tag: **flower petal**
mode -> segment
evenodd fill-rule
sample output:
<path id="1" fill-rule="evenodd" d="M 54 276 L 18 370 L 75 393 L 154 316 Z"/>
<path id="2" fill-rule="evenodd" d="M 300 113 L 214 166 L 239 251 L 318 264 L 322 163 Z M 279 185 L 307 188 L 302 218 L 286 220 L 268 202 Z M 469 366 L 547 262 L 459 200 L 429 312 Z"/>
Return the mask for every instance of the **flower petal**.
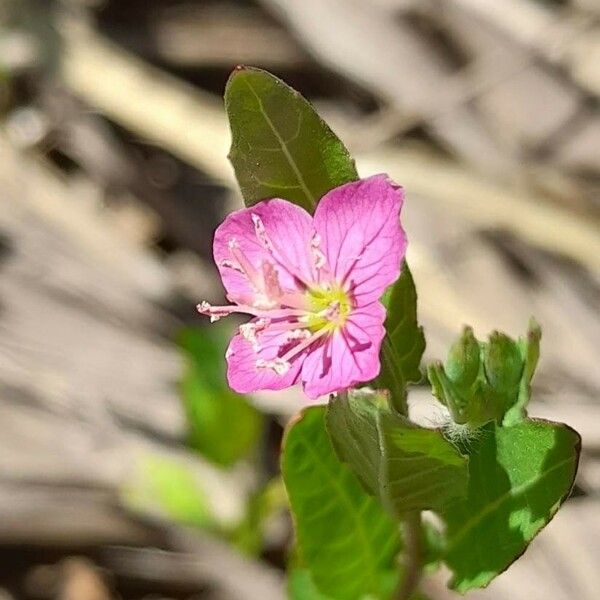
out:
<path id="1" fill-rule="evenodd" d="M 330 191 L 321 200 L 314 215 L 314 226 L 322 240 L 322 249 L 325 254 L 328 265 L 338 283 L 350 283 L 357 306 L 366 305 L 379 299 L 386 288 L 398 278 L 408 242 L 400 224 L 399 214 L 403 201 L 403 190 L 383 174 L 341 186 Z"/>
<path id="2" fill-rule="evenodd" d="M 274 264 L 279 283 L 284 288 L 294 290 L 299 288 L 297 279 L 292 273 L 297 274 L 303 279 L 312 280 L 313 276 L 310 255 L 310 241 L 314 232 L 311 216 L 303 209 L 280 198 L 260 202 L 253 207 L 239 210 L 229 214 L 215 232 L 213 247 L 213 254 L 224 285 L 231 299 L 245 301 L 254 295 L 255 291 L 244 274 L 231 267 L 231 262 L 236 263 L 231 253 L 230 244 L 233 240 L 254 269 L 261 273 L 263 269 L 263 263 Z M 256 228 L 263 228 L 281 263 L 276 262 L 273 256 L 260 241 Z"/>
<path id="3" fill-rule="evenodd" d="M 289 346 L 286 336 L 287 331 L 268 329 L 259 335 L 260 349 L 256 350 L 252 343 L 239 334 L 235 335 L 230 342 L 226 355 L 228 366 L 227 375 L 229 386 L 238 393 L 247 393 L 259 390 L 279 390 L 293 385 L 298 382 L 300 371 L 305 356 L 305 352 L 291 360 L 291 366 L 285 374 L 278 374 L 270 367 L 256 367 L 257 360 L 271 361 L 282 354 L 282 350 Z"/>
<path id="4" fill-rule="evenodd" d="M 342 329 L 337 331 L 318 346 L 311 349 L 302 366 L 302 379 L 305 392 L 309 398 L 314 399 L 323 395 L 347 389 L 359 383 L 367 382 L 378 376 L 380 369 L 379 354 L 384 333 L 385 309 L 381 303 L 376 302 L 353 311 Z"/>

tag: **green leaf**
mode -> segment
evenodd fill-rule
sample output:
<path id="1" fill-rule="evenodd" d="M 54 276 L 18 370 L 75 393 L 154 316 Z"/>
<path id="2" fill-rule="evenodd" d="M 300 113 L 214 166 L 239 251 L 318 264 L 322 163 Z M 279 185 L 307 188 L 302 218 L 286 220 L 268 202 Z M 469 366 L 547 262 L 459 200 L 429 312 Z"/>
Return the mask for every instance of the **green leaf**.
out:
<path id="1" fill-rule="evenodd" d="M 524 363 L 523 374 L 521 378 L 517 401 L 509 409 L 504 417 L 503 425 L 511 425 L 517 423 L 526 417 L 526 408 L 531 396 L 531 383 L 539 360 L 540 352 L 541 329 L 538 323 L 532 318 L 530 321 L 526 338 L 520 338 L 518 342 L 521 355 Z"/>
<path id="2" fill-rule="evenodd" d="M 159 514 L 164 517 L 182 524 L 203 528 L 212 528 L 215 524 L 206 495 L 196 474 L 185 464 L 172 459 L 150 454 L 143 457 L 133 478 L 123 490 L 122 496 L 125 503 L 134 511 L 151 514 Z"/>
<path id="3" fill-rule="evenodd" d="M 231 74 L 225 90 L 225 105 L 232 133 L 232 144 L 229 156 L 247 206 L 251 206 L 266 198 L 279 197 L 295 203 L 312 213 L 319 199 L 331 189 L 358 178 L 353 160 L 342 143 L 306 100 L 300 94 L 266 71 L 248 67 L 240 67 Z"/>
<path id="4" fill-rule="evenodd" d="M 407 414 L 406 395 L 406 388 L 408 383 L 412 382 L 417 383 L 422 379 L 420 368 L 421 359 L 426 345 L 423 330 L 418 324 L 417 317 L 417 295 L 413 279 L 408 264 L 404 262 L 401 274 L 398 280 L 387 290 L 383 300 L 387 310 L 387 316 L 385 324 L 387 334 L 383 342 L 381 354 L 382 367 L 381 372 L 375 383 L 376 387 L 390 390 L 393 406 L 401 413 Z"/>
<path id="5" fill-rule="evenodd" d="M 336 453 L 339 459 L 350 466 L 368 493 L 380 497 L 380 476 L 382 457 L 382 452 L 377 421 L 377 413 L 379 409 L 388 410 L 388 401 L 384 392 L 370 392 L 366 390 L 351 390 L 346 394 L 341 394 L 330 399 L 326 414 L 326 427 Z"/>
<path id="6" fill-rule="evenodd" d="M 254 451 L 263 427 L 263 416 L 242 397 L 232 391 L 226 384 L 224 368 L 225 338 L 220 328 L 214 326 L 205 330 L 186 329 L 180 333 L 178 341 L 187 359 L 187 365 L 180 387 L 188 422 L 190 445 L 208 459 L 221 466 L 228 467 Z"/>
<path id="7" fill-rule="evenodd" d="M 408 265 L 404 263 L 401 274 L 397 282 L 388 289 L 384 301 L 388 312 L 385 324 L 387 334 L 397 355 L 397 361 L 400 366 L 403 375 L 406 382 L 418 383 L 422 378 L 420 367 L 421 358 L 425 348 L 425 339 L 422 327 L 418 326 L 417 315 L 417 294 L 413 278 Z"/>
<path id="8" fill-rule="evenodd" d="M 315 585 L 310 573 L 307 569 L 296 567 L 291 570 L 288 579 L 288 597 L 292 600 L 332 600 L 331 596 L 327 596 L 321 593 Z M 410 600 L 429 600 L 426 596 L 420 593 L 418 593 L 410 597 Z M 366 595 L 356 600 L 373 600 L 373 596 Z"/>
<path id="9" fill-rule="evenodd" d="M 533 538 L 550 520 L 569 494 L 575 477 L 580 449 L 580 437 L 575 431 L 562 424 L 533 420 L 525 420 L 513 426 L 503 428 L 491 422 L 479 431 L 479 438 L 470 441 L 469 485 L 467 497 L 454 503 L 440 513 L 446 524 L 446 545 L 443 559 L 454 574 L 449 586 L 460 592 L 485 586 L 520 556 Z"/>
<path id="10" fill-rule="evenodd" d="M 350 390 L 347 395 L 341 395 L 331 400 L 327 410 L 327 427 L 335 449 L 340 459 L 350 465 L 368 492 L 378 497 L 382 503 L 395 517 L 401 517 L 407 512 L 441 507 L 454 498 L 465 495 L 467 483 L 467 461 L 453 444 L 444 438 L 440 431 L 418 427 L 406 418 L 390 411 L 385 393 L 362 390 Z"/>
<path id="11" fill-rule="evenodd" d="M 440 431 L 417 427 L 407 420 L 392 414 L 379 416 L 378 425 L 383 455 L 381 478 L 383 487 L 382 494 L 395 514 L 399 516 L 412 510 L 434 509 L 445 505 L 453 498 L 464 496 L 467 486 L 467 461 L 450 441 L 445 439 Z"/>
<path id="12" fill-rule="evenodd" d="M 293 568 L 288 577 L 288 597 L 292 600 L 331 600 L 331 598 L 322 594 L 315 585 L 309 570 L 302 568 Z"/>
<path id="13" fill-rule="evenodd" d="M 374 598 L 388 598 L 395 581 L 395 558 L 400 544 L 398 528 L 388 516 L 377 500 L 365 492 L 352 471 L 338 460 L 325 429 L 325 406 L 307 408 L 286 430 L 282 455 L 282 471 L 294 518 L 300 560 L 309 571 L 320 592 L 336 600 L 355 600 L 369 594 Z"/>

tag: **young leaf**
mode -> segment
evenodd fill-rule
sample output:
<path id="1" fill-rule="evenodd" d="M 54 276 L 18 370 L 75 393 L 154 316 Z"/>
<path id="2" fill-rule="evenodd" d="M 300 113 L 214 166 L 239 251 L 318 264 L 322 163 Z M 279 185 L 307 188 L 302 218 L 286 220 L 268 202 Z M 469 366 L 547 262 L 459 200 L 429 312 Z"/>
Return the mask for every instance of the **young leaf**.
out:
<path id="1" fill-rule="evenodd" d="M 337 459 L 325 429 L 325 407 L 310 407 L 286 430 L 282 455 L 282 471 L 294 518 L 299 554 L 319 591 L 335 600 L 355 600 L 367 595 L 377 599 L 387 598 L 394 584 L 395 558 L 400 543 L 398 528 L 387 515 L 376 499 L 366 493 L 350 469 Z"/>
<path id="2" fill-rule="evenodd" d="M 463 593 L 473 588 L 484 587 L 522 554 L 531 540 L 551 519 L 570 492 L 576 472 L 581 439 L 575 431 L 562 424 L 533 420 L 525 420 L 511 427 L 501 427 L 491 422 L 480 431 L 480 437 L 470 442 L 469 483 L 467 497 L 452 504 L 440 513 L 446 524 L 446 545 L 444 560 L 454 573 L 449 586 Z"/>
<path id="3" fill-rule="evenodd" d="M 306 100 L 300 94 L 266 71 L 248 67 L 240 67 L 231 74 L 225 90 L 225 105 L 232 133 L 232 144 L 229 156 L 247 206 L 252 205 L 263 199 L 277 197 L 291 201 L 312 213 L 319 199 L 331 189 L 358 178 L 353 160 L 342 143 Z"/>
<path id="4" fill-rule="evenodd" d="M 186 329 L 180 333 L 178 341 L 187 358 L 188 363 L 180 387 L 188 422 L 190 445 L 211 461 L 221 466 L 228 467 L 240 459 L 254 451 L 263 426 L 263 419 L 260 413 L 241 396 L 231 391 L 225 382 L 223 359 L 225 348 L 224 338 L 218 328 L 213 327 L 209 330 Z"/>
<path id="5" fill-rule="evenodd" d="M 451 500 L 465 494 L 467 483 L 467 461 L 450 441 L 445 439 L 440 431 L 417 427 L 404 417 L 392 412 L 389 408 L 385 393 L 360 390 L 352 390 L 347 394 L 331 400 L 327 410 L 327 428 L 339 458 L 350 465 L 368 492 L 376 496 L 398 518 L 410 511 L 430 509 L 442 506 Z"/>
<path id="6" fill-rule="evenodd" d="M 515 424 L 522 420 L 526 415 L 526 408 L 530 399 L 531 391 L 531 384 L 540 355 L 541 328 L 533 317 L 530 321 L 526 338 L 519 338 L 519 347 L 524 363 L 523 375 L 520 384 L 517 401 L 514 405 L 510 407 L 505 416 L 503 422 L 504 425 L 510 425 Z"/>

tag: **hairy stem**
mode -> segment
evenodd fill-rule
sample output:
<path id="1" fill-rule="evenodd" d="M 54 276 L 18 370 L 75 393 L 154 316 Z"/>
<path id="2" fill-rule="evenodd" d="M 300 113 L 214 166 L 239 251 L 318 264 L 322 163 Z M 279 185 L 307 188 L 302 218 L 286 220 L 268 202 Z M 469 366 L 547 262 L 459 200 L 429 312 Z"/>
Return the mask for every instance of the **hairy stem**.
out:
<path id="1" fill-rule="evenodd" d="M 393 600 L 409 600 L 417 590 L 421 579 L 423 567 L 423 542 L 421 517 L 420 512 L 408 513 L 404 523 L 404 552 L 403 556 L 404 562 L 404 569 L 403 576 L 393 596 Z"/>

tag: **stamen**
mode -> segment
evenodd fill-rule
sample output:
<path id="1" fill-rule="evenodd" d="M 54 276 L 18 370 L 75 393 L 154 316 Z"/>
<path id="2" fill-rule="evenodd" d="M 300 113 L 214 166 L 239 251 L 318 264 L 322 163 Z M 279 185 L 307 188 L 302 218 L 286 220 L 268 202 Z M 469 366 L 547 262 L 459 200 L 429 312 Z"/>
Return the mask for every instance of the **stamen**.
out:
<path id="1" fill-rule="evenodd" d="M 280 358 L 282 360 L 289 363 L 289 361 L 303 351 L 309 346 L 329 332 L 326 328 L 322 328 L 311 335 L 292 348 Z"/>
<path id="2" fill-rule="evenodd" d="M 205 301 L 197 305 L 197 309 L 201 314 L 213 317 L 217 320 L 222 317 L 237 312 L 270 319 L 280 319 L 299 318 L 306 315 L 305 311 L 291 308 L 271 309 L 267 308 L 263 309 L 246 304 L 222 306 L 213 306 L 209 303 Z"/>
<path id="3" fill-rule="evenodd" d="M 255 232 L 257 238 L 262 245 L 266 249 L 270 252 L 273 252 L 273 247 L 271 242 L 267 235 L 266 230 L 261 218 L 256 214 L 252 212 L 251 217 L 254 224 Z"/>
<path id="4" fill-rule="evenodd" d="M 310 242 L 311 252 L 313 259 L 315 268 L 319 269 L 323 268 L 326 262 L 326 258 L 324 254 L 319 247 L 321 242 L 321 238 L 318 233 L 314 233 L 312 237 Z"/>
<path id="5" fill-rule="evenodd" d="M 265 295 L 270 298 L 278 298 L 282 295 L 282 291 L 279 280 L 277 271 L 273 264 L 265 261 L 262 265 L 262 270 L 264 285 Z"/>
<path id="6" fill-rule="evenodd" d="M 309 329 L 293 329 L 288 331 L 286 335 L 286 340 L 289 341 L 297 340 L 306 339 L 310 338 L 312 334 Z"/>
<path id="7" fill-rule="evenodd" d="M 196 308 L 199 313 L 210 317 L 211 323 L 218 321 L 222 317 L 227 316 L 233 312 L 238 308 L 234 306 L 224 306 L 214 307 L 206 301 L 202 301 Z"/>
<path id="8" fill-rule="evenodd" d="M 269 360 L 259 359 L 255 362 L 257 368 L 269 368 L 275 371 L 279 375 L 284 375 L 290 370 L 291 364 L 287 361 L 282 358 L 277 357 L 273 360 Z"/>
<path id="9" fill-rule="evenodd" d="M 263 222 L 259 215 L 252 213 L 251 217 L 254 224 L 255 232 L 257 238 L 259 242 L 272 257 L 278 265 L 284 269 L 295 278 L 307 287 L 310 286 L 303 276 L 303 275 L 290 265 L 288 260 L 284 259 L 274 245 L 269 237 Z"/>
<path id="10" fill-rule="evenodd" d="M 243 338 L 251 343 L 255 351 L 259 350 L 260 346 L 257 338 L 257 334 L 264 330 L 270 323 L 270 319 L 261 318 L 256 321 L 243 324 L 239 326 L 239 331 Z"/>
<path id="11" fill-rule="evenodd" d="M 241 249 L 236 239 L 232 237 L 228 242 L 229 249 L 232 256 L 237 262 L 250 283 L 257 292 L 262 291 L 262 279 L 261 274 L 250 262 L 245 254 Z"/>

